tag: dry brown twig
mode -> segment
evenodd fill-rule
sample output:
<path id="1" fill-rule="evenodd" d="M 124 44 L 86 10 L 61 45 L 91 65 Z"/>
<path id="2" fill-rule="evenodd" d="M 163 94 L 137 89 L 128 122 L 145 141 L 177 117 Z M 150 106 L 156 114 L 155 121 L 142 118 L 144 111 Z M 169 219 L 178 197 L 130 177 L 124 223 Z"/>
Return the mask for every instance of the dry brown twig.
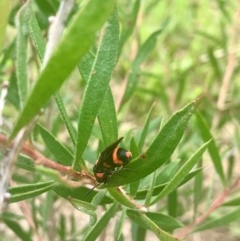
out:
<path id="1" fill-rule="evenodd" d="M 229 51 L 227 61 L 226 69 L 222 79 L 222 85 L 221 85 L 219 94 L 217 102 L 217 106 L 218 110 L 223 111 L 226 109 L 226 100 L 229 93 L 230 84 L 233 76 L 234 71 L 237 65 L 237 56 L 236 51 L 235 49 L 239 40 L 240 35 L 239 37 L 240 11 L 240 3 L 235 14 L 235 20 L 233 23 L 232 32 L 232 36 L 230 36 L 230 46 L 234 46 L 229 48 Z M 214 117 L 212 124 L 212 128 L 215 129 L 217 126 L 221 118 L 221 116 L 222 112 Z"/>

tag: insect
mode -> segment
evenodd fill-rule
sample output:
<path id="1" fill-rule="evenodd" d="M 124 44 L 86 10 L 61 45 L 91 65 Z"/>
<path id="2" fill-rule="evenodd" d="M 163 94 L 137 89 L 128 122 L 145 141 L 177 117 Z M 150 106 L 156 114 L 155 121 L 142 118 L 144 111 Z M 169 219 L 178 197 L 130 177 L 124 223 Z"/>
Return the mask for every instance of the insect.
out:
<path id="1" fill-rule="evenodd" d="M 107 183 L 108 183 L 111 177 L 114 173 L 118 172 L 118 170 L 127 164 L 128 164 L 132 156 L 131 152 L 119 147 L 118 146 L 121 141 L 122 141 L 123 137 L 121 137 L 115 142 L 109 146 L 105 148 L 103 152 L 100 155 L 93 168 L 93 172 L 98 184 L 93 187 L 89 192 L 85 194 L 85 196 L 89 194 L 93 189 L 102 183 L 106 184 Z"/>

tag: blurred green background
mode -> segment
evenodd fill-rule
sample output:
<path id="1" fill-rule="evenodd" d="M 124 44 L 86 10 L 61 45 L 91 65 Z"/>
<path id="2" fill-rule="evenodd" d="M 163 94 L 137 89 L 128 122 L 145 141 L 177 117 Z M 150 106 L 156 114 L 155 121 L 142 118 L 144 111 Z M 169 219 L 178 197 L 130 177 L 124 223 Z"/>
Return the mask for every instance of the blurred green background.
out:
<path id="1" fill-rule="evenodd" d="M 239 57 L 240 51 L 240 6 L 238 1 L 210 0 L 153 0 L 131 1 L 123 0 L 117 1 L 120 24 L 120 44 L 118 60 L 114 70 L 110 84 L 113 93 L 119 126 L 119 136 L 125 136 L 124 145 L 129 147 L 129 140 L 133 133 L 138 141 L 149 110 L 154 105 L 150 127 L 154 130 L 148 134 L 143 150 L 149 145 L 157 132 L 156 128 L 159 124 L 161 117 L 165 121 L 175 112 L 204 93 L 202 102 L 198 109 L 198 114 L 191 119 L 189 126 L 172 159 L 184 161 L 205 141 L 212 136 L 216 145 L 214 150 L 197 167 L 203 167 L 203 171 L 194 180 L 181 188 L 178 194 L 178 210 L 173 216 L 177 217 L 186 225 L 208 209 L 213 200 L 221 194 L 226 187 L 230 186 L 240 175 L 239 153 L 240 141 L 239 123 L 240 115 L 239 109 L 240 105 Z M 16 15 L 22 5 L 21 1 L 12 1 L 10 13 L 0 60 L 0 83 L 9 82 L 9 91 L 5 108 L 3 113 L 5 120 L 2 132 L 9 133 L 19 113 L 20 103 L 16 88 L 17 82 L 15 61 L 16 61 Z M 85 85 L 76 68 L 60 90 L 66 109 L 73 126 L 77 127 L 78 116 Z M 221 223 L 221 227 L 216 226 L 203 232 L 197 232 L 190 236 L 188 240 L 240 240 L 239 222 L 240 216 Z M 41 118 L 41 123 L 70 149 L 71 145 L 66 131 L 60 117 L 54 100 L 49 100 L 45 113 Z M 55 14 L 58 8 L 59 1 L 35 0 L 32 5 L 45 40 L 47 39 L 48 17 Z M 95 162 L 102 147 L 96 140 L 101 139 L 101 134 L 97 122 L 93 129 L 89 144 L 84 153 L 84 158 L 89 161 L 89 166 Z M 66 220 L 80 219 L 74 210 L 61 200 L 56 200 L 51 192 L 49 200 L 58 202 L 59 207 L 65 207 L 60 215 L 56 215 L 59 220 L 59 227 L 54 227 L 53 233 L 59 233 L 59 237 L 64 237 L 60 230 L 67 225 Z M 33 85 L 42 68 L 32 41 L 27 44 L 28 56 L 28 74 L 30 85 Z M 220 160 L 224 168 L 225 185 L 222 184 L 211 160 L 215 158 Z M 28 183 L 29 177 L 25 176 L 21 171 L 17 170 L 13 180 L 19 183 Z M 213 213 L 214 218 L 221 218 L 232 211 L 231 207 L 224 207 Z M 35 135 L 39 149 L 47 156 L 52 157 L 50 152 L 45 148 L 36 131 Z M 5 232 L 4 228 L 0 228 L 0 235 L 7 241 L 14 234 Z M 73 10 L 72 15 L 87 1 L 78 1 Z M 229 195 L 229 201 L 239 196 L 238 190 Z M 170 208 L 163 203 L 158 207 L 163 210 Z M 38 200 L 33 200 L 31 205 L 36 208 Z M 234 207 L 240 205 L 238 198 L 237 204 L 229 204 Z M 145 240 L 157 240 L 155 236 Z M 131 240 L 127 233 L 125 240 Z M 40 176 L 32 178 L 39 181 Z M 126 221 L 126 228 L 131 225 Z"/>

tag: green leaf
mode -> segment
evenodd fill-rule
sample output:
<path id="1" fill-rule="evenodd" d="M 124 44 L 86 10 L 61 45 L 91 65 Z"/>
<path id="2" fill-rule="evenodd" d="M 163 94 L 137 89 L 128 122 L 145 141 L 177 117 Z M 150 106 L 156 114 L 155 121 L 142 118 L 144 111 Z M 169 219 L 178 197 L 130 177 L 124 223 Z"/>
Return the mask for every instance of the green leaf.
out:
<path id="1" fill-rule="evenodd" d="M 197 211 L 198 205 L 201 203 L 203 190 L 203 183 L 204 179 L 203 172 L 198 173 L 195 177 L 194 182 L 194 195 L 193 200 L 194 198 L 193 202 L 194 206 L 194 215 L 196 216 L 198 212 Z M 198 166 L 202 167 L 202 162 L 201 160 L 198 164 Z"/>
<path id="2" fill-rule="evenodd" d="M 46 197 L 43 204 L 42 205 L 42 210 L 41 214 L 42 216 L 42 220 L 48 220 L 48 219 L 52 213 L 52 208 L 55 203 L 56 197 L 55 193 L 52 190 L 46 193 Z M 43 222 L 43 231 L 46 232 L 47 232 L 48 228 L 48 222 Z"/>
<path id="3" fill-rule="evenodd" d="M 106 194 L 106 190 L 104 190 L 99 192 L 94 196 L 94 198 L 92 200 L 91 204 L 97 207 L 102 201 Z M 92 217 L 90 217 L 90 225 L 93 226 L 96 222 L 98 220 Z"/>
<path id="4" fill-rule="evenodd" d="M 105 146 L 109 145 L 118 139 L 118 128 L 117 117 L 114 102 L 114 100 L 110 87 L 109 87 L 106 94 L 98 114 L 98 119 Z"/>
<path id="5" fill-rule="evenodd" d="M 49 177 L 47 178 L 55 181 L 55 182 L 59 184 L 66 185 L 65 179 L 60 175 L 59 171 L 58 171 L 54 169 L 49 168 L 41 165 L 37 165 L 35 168 L 38 173 L 42 176 L 44 176 Z"/>
<path id="6" fill-rule="evenodd" d="M 240 208 L 237 208 L 231 212 L 222 216 L 223 217 L 217 217 L 213 218 L 209 221 L 206 222 L 200 226 L 195 229 L 194 228 L 194 232 L 201 231 L 209 229 L 211 229 L 222 226 L 226 226 L 230 224 L 232 222 L 240 219 Z"/>
<path id="7" fill-rule="evenodd" d="M 9 84 L 7 98 L 6 96 L 7 101 L 8 101 L 13 104 L 14 107 L 18 110 L 20 110 L 20 102 L 18 89 L 18 85 L 17 81 L 16 72 L 13 72 L 9 80 Z M 15 42 L 12 43 L 15 44 Z"/>
<path id="8" fill-rule="evenodd" d="M 160 29 L 151 34 L 149 37 L 143 44 L 140 48 L 135 59 L 134 60 L 132 66 L 132 71 L 129 76 L 127 83 L 127 84 L 123 98 L 123 99 L 122 103 L 126 103 L 130 98 L 132 96 L 136 89 L 139 78 L 140 72 L 140 67 L 142 63 L 146 60 L 146 58 L 148 55 L 154 48 L 156 44 L 157 38 L 160 33 L 162 33 L 163 29 L 161 29 Z"/>
<path id="9" fill-rule="evenodd" d="M 45 50 L 45 43 L 42 36 L 41 30 L 38 24 L 37 20 L 33 11 L 31 7 L 31 15 L 29 23 L 29 32 L 34 45 L 40 60 L 42 63 L 43 59 Z"/>
<path id="10" fill-rule="evenodd" d="M 172 179 L 162 191 L 151 203 L 151 205 L 155 204 L 157 202 L 168 195 L 169 194 L 174 190 L 176 189 L 178 185 L 182 182 L 187 175 L 194 166 L 200 159 L 211 141 L 211 140 L 201 146 L 189 159 L 180 169 Z"/>
<path id="11" fill-rule="evenodd" d="M 101 202 L 106 194 L 106 190 L 104 190 L 99 192 L 93 197 L 95 198 L 93 198 L 91 203 L 95 206 L 98 206 Z"/>
<path id="12" fill-rule="evenodd" d="M 163 171 L 162 169 L 158 175 L 157 174 L 156 181 L 156 185 L 162 184 L 167 182 L 170 181 L 179 168 L 180 164 L 178 159 L 177 161 L 170 162 L 170 163 L 163 167 Z"/>
<path id="13" fill-rule="evenodd" d="M 32 10 L 32 13 L 29 24 L 29 28 L 30 34 L 36 49 L 39 57 L 42 63 L 43 59 L 45 50 L 45 44 L 42 35 L 41 30 L 36 19 L 35 15 Z M 54 94 L 55 100 L 56 102 L 58 107 L 63 121 L 67 129 L 72 142 L 75 147 L 76 145 L 76 132 L 71 123 L 67 114 L 62 98 L 59 92 L 58 91 Z"/>
<path id="14" fill-rule="evenodd" d="M 31 2 L 29 1 L 24 4 L 18 13 L 16 23 L 17 28 L 16 49 L 16 68 L 17 78 L 18 88 L 20 100 L 20 105 L 22 109 L 23 105 L 26 101 L 26 99 L 28 95 L 28 84 L 29 86 L 28 79 L 28 71 L 27 67 L 28 67 L 27 60 L 27 56 L 28 34 L 28 24 L 30 17 L 31 10 L 30 7 Z"/>
<path id="15" fill-rule="evenodd" d="M 30 171 L 35 171 L 35 165 L 33 160 L 28 157 L 24 155 L 20 154 L 18 157 L 18 159 L 16 163 L 16 166 L 23 169 Z"/>
<path id="16" fill-rule="evenodd" d="M 42 126 L 43 125 L 38 124 L 38 127 L 41 135 L 46 146 L 50 151 L 56 158 L 57 162 L 61 164 L 66 166 L 70 166 L 72 163 L 73 158 L 73 154 L 61 143 L 46 129 Z"/>
<path id="17" fill-rule="evenodd" d="M 108 188 L 109 193 L 113 196 L 115 200 L 116 200 L 123 205 L 130 208 L 136 208 L 136 204 L 137 206 L 138 204 L 134 202 L 134 200 L 129 199 L 129 197 L 125 195 L 117 188 Z"/>
<path id="18" fill-rule="evenodd" d="M 138 157 L 139 155 L 138 147 L 134 136 L 133 136 L 131 140 L 130 148 L 132 155 L 132 159 L 134 159 Z M 140 180 L 136 181 L 132 183 L 130 183 L 130 196 L 133 197 L 134 197 L 138 189 L 140 182 Z"/>
<path id="19" fill-rule="evenodd" d="M 49 60 L 46 66 L 43 70 L 28 99 L 24 108 L 19 117 L 10 137 L 13 138 L 20 129 L 25 125 L 30 122 L 33 117 L 39 112 L 40 108 L 44 106 L 49 99 L 60 87 L 64 81 L 70 74 L 86 51 L 87 51 L 92 44 L 95 38 L 95 34 L 101 27 L 108 17 L 112 10 L 115 3 L 115 0 L 107 0 L 103 2 L 100 0 L 90 1 L 78 12 L 74 15 L 74 19 L 70 24 L 55 51 Z"/>
<path id="20" fill-rule="evenodd" d="M 94 223 L 97 219 L 97 216 L 95 212 L 95 211 L 97 207 L 94 205 L 87 202 L 81 201 L 77 199 L 74 199 L 70 197 L 69 199 L 68 197 L 69 202 L 78 210 L 81 212 L 85 213 L 89 215 L 95 220 Z"/>
<path id="21" fill-rule="evenodd" d="M 147 136 L 149 126 L 150 122 L 151 115 L 153 110 L 154 104 L 150 109 L 145 122 L 143 129 L 141 133 L 140 139 L 138 144 L 138 148 L 139 152 L 141 152 L 144 144 L 144 142 Z"/>
<path id="22" fill-rule="evenodd" d="M 90 230 L 87 234 L 82 240 L 85 241 L 92 241 L 97 239 L 97 238 L 101 233 L 107 225 L 110 220 L 115 214 L 116 210 L 117 210 L 118 206 L 117 202 L 116 202 L 112 204 L 102 216 L 98 221 Z"/>
<path id="23" fill-rule="evenodd" d="M 190 180 L 198 173 L 203 169 L 201 168 L 199 168 L 189 173 L 181 183 L 179 186 L 181 186 Z M 166 186 L 167 184 L 168 186 L 168 182 L 166 183 L 164 183 L 154 187 L 153 194 L 153 196 L 155 196 L 159 194 Z M 147 195 L 148 189 L 143 189 L 145 190 L 138 191 L 135 197 L 137 199 L 145 199 L 146 195 Z"/>
<path id="24" fill-rule="evenodd" d="M 126 214 L 126 210 L 124 207 L 123 210 L 122 210 L 120 218 L 116 221 L 116 225 L 115 227 L 114 234 L 115 240 L 119 240 L 122 233 L 123 224 L 125 220 Z"/>
<path id="25" fill-rule="evenodd" d="M 8 0 L 1 0 L 0 3 L 1 14 L 0 15 L 0 51 L 1 51 L 4 40 L 7 24 L 8 20 L 8 16 L 10 11 L 10 1 Z"/>
<path id="26" fill-rule="evenodd" d="M 56 184 L 54 181 L 46 181 L 48 182 L 44 182 L 32 184 L 28 184 L 15 187 L 10 187 L 9 190 L 11 196 L 9 201 L 10 203 L 17 202 L 31 198 L 39 195 L 52 189 Z"/>
<path id="27" fill-rule="evenodd" d="M 213 47 L 209 47 L 208 50 L 208 54 L 209 62 L 210 62 L 212 66 L 211 67 L 212 71 L 216 72 L 215 73 L 215 78 L 220 79 L 221 79 L 223 74 L 219 63 L 218 60 L 217 56 L 216 58 L 214 54 L 215 47 L 215 45 L 213 49 Z"/>
<path id="28" fill-rule="evenodd" d="M 143 228 L 143 227 L 138 225 L 134 222 L 132 222 L 132 241 L 145 241 L 146 239 L 146 233 L 147 229 Z"/>
<path id="29" fill-rule="evenodd" d="M 149 183 L 150 183 L 149 188 L 147 192 L 145 203 L 144 205 L 147 207 L 149 206 L 152 196 L 154 188 L 156 177 L 156 171 L 153 173 L 149 175 L 151 175 Z"/>
<path id="30" fill-rule="evenodd" d="M 170 231 L 172 232 L 173 230 L 184 226 L 181 222 L 176 219 L 172 217 L 161 213 L 155 212 L 147 212 L 146 215 L 148 217 L 162 229 L 166 231 Z"/>
<path id="31" fill-rule="evenodd" d="M 99 111 L 98 115 L 98 119 L 100 126 L 103 139 L 105 146 L 107 146 L 114 142 L 118 137 L 118 128 L 116 112 L 114 102 L 114 100 L 110 87 L 109 87 Z M 91 74 L 91 70 L 95 60 L 95 56 L 89 51 L 83 58 L 80 64 L 78 65 L 80 73 L 85 81 L 86 83 L 89 79 L 89 75 Z"/>
<path id="32" fill-rule="evenodd" d="M 89 195 L 85 196 L 84 195 L 90 190 L 83 186 L 82 186 L 75 188 L 69 187 L 65 185 L 57 185 L 59 186 L 55 186 L 53 189 L 56 193 L 66 199 L 69 197 L 76 199 L 81 200 L 88 202 L 90 202 L 97 193 L 97 192 L 93 190 Z M 104 204 L 108 204 L 113 202 L 112 199 L 106 196 L 104 196 L 104 197 L 100 204 L 102 205 Z"/>
<path id="33" fill-rule="evenodd" d="M 240 206 L 240 197 L 235 197 L 237 198 L 234 198 L 226 202 L 224 202 L 222 206 Z"/>
<path id="34" fill-rule="evenodd" d="M 83 162 L 82 155 L 85 149 L 93 127 L 95 119 L 103 102 L 105 96 L 109 87 L 110 78 L 117 58 L 119 31 L 118 17 L 116 9 L 115 9 L 109 20 L 105 30 L 100 44 L 97 50 L 95 58 L 94 63 L 91 67 L 90 73 L 88 77 L 87 84 L 82 101 L 80 109 L 78 124 L 78 130 L 77 145 L 75 155 L 75 159 L 73 164 L 73 168 L 77 170 L 85 168 L 85 163 Z"/>
<path id="35" fill-rule="evenodd" d="M 162 241 L 176 241 L 176 238 L 167 233 L 158 227 L 159 224 L 168 226 L 167 225 L 169 224 L 164 224 L 157 218 L 163 217 L 169 221 L 173 228 L 174 228 L 174 224 L 175 225 L 179 227 L 183 226 L 176 220 L 175 220 L 171 217 L 166 216 L 166 215 L 150 213 L 146 214 L 140 212 L 136 210 L 127 210 L 127 212 L 126 212 L 129 217 L 129 218 L 142 227 L 150 230 L 153 231 L 156 236 Z M 158 222 L 158 225 L 157 225 L 154 221 L 159 221 Z M 154 218 L 154 220 L 153 222 L 152 218 Z M 180 238 L 179 241 L 181 241 Z"/>
<path id="36" fill-rule="evenodd" d="M 177 216 L 178 206 L 179 208 L 178 201 L 178 190 L 176 189 L 168 195 L 167 200 L 167 205 L 168 215 L 172 217 L 176 217 Z"/>
<path id="37" fill-rule="evenodd" d="M 213 137 L 210 132 L 209 127 L 208 127 L 206 122 L 202 116 L 198 113 L 197 113 L 196 117 L 198 128 L 202 137 L 202 138 L 205 142 L 209 140 L 210 139 L 212 139 L 211 143 L 209 145 L 208 150 L 212 160 L 215 168 L 223 184 L 225 183 L 225 179 L 223 171 L 222 163 L 220 155 L 217 147 Z"/>
<path id="38" fill-rule="evenodd" d="M 72 125 L 66 111 L 63 100 L 61 96 L 60 92 L 57 91 L 54 95 L 55 101 L 57 105 L 61 115 L 62 121 L 63 119 L 64 125 L 65 125 L 71 139 L 73 145 L 75 148 L 77 140 L 76 139 L 77 134 L 76 131 Z"/>
<path id="39" fill-rule="evenodd" d="M 62 214 L 60 215 L 59 224 L 58 233 L 60 237 L 60 240 L 66 240 L 66 219 L 64 215 Z"/>
<path id="40" fill-rule="evenodd" d="M 153 141 L 148 148 L 145 153 L 141 155 L 137 158 L 131 161 L 126 167 L 135 171 L 129 175 L 130 170 L 121 170 L 121 175 L 117 173 L 111 177 L 111 181 L 103 187 L 113 187 L 118 185 L 122 185 L 136 181 L 148 175 L 153 172 L 169 159 L 173 152 L 176 148 L 181 139 L 186 128 L 189 120 L 197 107 L 199 103 L 201 98 L 199 98 L 194 101 L 186 106 L 182 109 L 174 114 L 161 130 Z"/>
<path id="41" fill-rule="evenodd" d="M 120 54 L 124 44 L 127 40 L 132 34 L 136 25 L 136 21 L 138 13 L 140 6 L 140 0 L 135 0 L 134 4 L 133 5 L 132 11 L 130 15 L 130 16 L 127 17 L 127 19 L 126 23 L 123 23 L 123 27 L 122 28 L 120 40 L 119 47 L 119 54 Z M 130 1 L 129 3 L 131 3 Z"/>
<path id="42" fill-rule="evenodd" d="M 15 233 L 17 237 L 24 241 L 31 241 L 31 235 L 25 231 L 24 230 L 19 223 L 19 220 L 14 220 L 12 216 L 8 215 L 5 213 L 4 212 L 1 216 L 1 220 Z"/>

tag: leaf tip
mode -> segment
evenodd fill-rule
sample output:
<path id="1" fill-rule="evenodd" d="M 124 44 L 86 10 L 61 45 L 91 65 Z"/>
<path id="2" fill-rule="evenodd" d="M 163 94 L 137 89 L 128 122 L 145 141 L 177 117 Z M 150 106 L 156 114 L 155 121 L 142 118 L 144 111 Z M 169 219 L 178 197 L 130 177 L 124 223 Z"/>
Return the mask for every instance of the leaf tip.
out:
<path id="1" fill-rule="evenodd" d="M 204 93 L 203 93 L 197 97 L 192 103 L 192 105 L 196 108 L 197 108 L 201 101 L 204 96 Z"/>

